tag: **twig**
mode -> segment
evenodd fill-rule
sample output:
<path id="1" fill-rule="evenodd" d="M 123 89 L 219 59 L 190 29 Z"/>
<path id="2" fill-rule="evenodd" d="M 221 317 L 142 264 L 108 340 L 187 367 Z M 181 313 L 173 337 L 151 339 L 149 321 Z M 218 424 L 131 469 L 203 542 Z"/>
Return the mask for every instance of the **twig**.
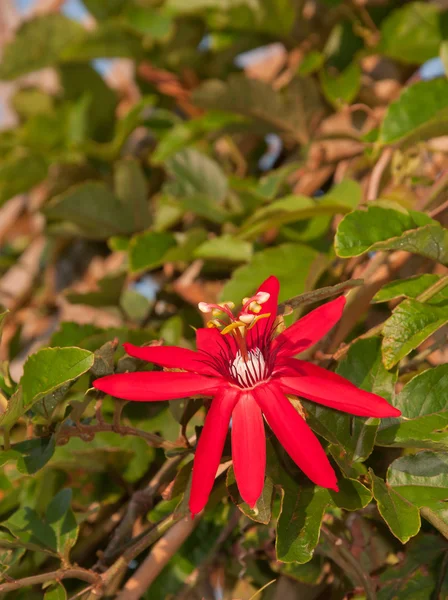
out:
<path id="1" fill-rule="evenodd" d="M 92 439 L 96 433 L 105 432 L 113 432 L 122 435 L 127 435 L 139 437 L 145 440 L 148 444 L 157 448 L 172 449 L 178 447 L 173 443 L 165 440 L 156 434 L 137 429 L 129 426 L 121 425 L 117 426 L 106 423 L 98 423 L 100 424 L 85 426 L 86 425 L 68 426 L 63 427 L 58 433 L 56 443 L 59 445 L 65 445 L 71 437 L 76 437 Z"/>
<path id="2" fill-rule="evenodd" d="M 448 275 L 445 275 L 436 282 L 431 286 L 425 290 L 419 295 L 417 296 L 416 300 L 423 303 L 429 300 L 448 285 Z"/>
<path id="3" fill-rule="evenodd" d="M 129 538 L 132 533 L 133 526 L 136 520 L 147 512 L 151 506 L 154 497 L 164 483 L 168 483 L 172 478 L 178 466 L 182 460 L 184 456 L 175 456 L 165 462 L 161 468 L 151 480 L 145 489 L 136 491 L 133 495 L 128 505 L 125 515 L 116 529 L 110 542 L 104 552 L 103 561 L 106 564 L 113 559 L 122 544 Z"/>
<path id="4" fill-rule="evenodd" d="M 164 519 L 141 535 L 136 542 L 125 551 L 111 566 L 102 576 L 103 584 L 107 592 L 108 585 L 112 583 L 119 575 L 127 570 L 129 563 L 156 541 L 177 523 L 181 519 L 175 519 L 172 514 Z"/>
<path id="5" fill-rule="evenodd" d="M 353 279 L 333 286 L 324 287 L 314 291 L 306 292 L 300 295 L 290 299 L 278 305 L 277 315 L 289 314 L 289 312 L 301 306 L 313 303 L 339 294 L 348 289 L 363 285 L 364 279 Z"/>
<path id="6" fill-rule="evenodd" d="M 26 587 L 43 583 L 54 580 L 59 581 L 72 578 L 77 579 L 100 586 L 102 584 L 100 575 L 92 571 L 80 568 L 71 568 L 63 570 L 64 569 L 32 576 L 2 584 L 0 584 L 0 593 L 9 592 Z"/>
<path id="7" fill-rule="evenodd" d="M 436 218 L 448 208 L 448 200 L 445 201 L 445 202 L 431 211 L 429 212 L 429 216 L 434 219 L 435 218 Z"/>
<path id="8" fill-rule="evenodd" d="M 376 594 L 373 582 L 369 575 L 364 572 L 360 563 L 353 555 L 343 539 L 334 535 L 326 526 L 321 526 L 321 535 L 325 537 L 332 552 L 327 552 L 330 557 L 345 571 L 345 570 L 352 574 L 353 578 L 364 588 L 367 600 L 376 600 Z"/>
<path id="9" fill-rule="evenodd" d="M 168 562 L 194 530 L 202 516 L 201 513 L 193 519 L 185 517 L 172 526 L 162 538 L 156 543 L 151 552 L 141 565 L 134 575 L 128 580 L 123 590 L 117 595 L 116 600 L 138 600 L 149 587 L 157 576 Z"/>
<path id="10" fill-rule="evenodd" d="M 440 341 L 437 341 L 427 348 L 426 348 L 410 359 L 405 363 L 402 366 L 399 370 L 399 375 L 413 370 L 421 364 L 426 361 L 426 359 L 438 349 L 440 345 Z"/>
<path id="11" fill-rule="evenodd" d="M 367 201 L 372 201 L 377 199 L 379 192 L 381 182 L 384 172 L 390 161 L 393 153 L 393 148 L 385 148 L 382 153 L 379 159 L 376 163 L 372 170 L 368 186 L 367 195 L 366 194 Z"/>
<path id="12" fill-rule="evenodd" d="M 446 550 L 441 564 L 438 570 L 438 577 L 436 587 L 433 596 L 434 600 L 443 600 L 442 595 L 442 587 L 445 581 L 446 576 L 448 568 L 448 553 Z"/>
<path id="13" fill-rule="evenodd" d="M 222 545 L 232 533 L 237 525 L 241 516 L 241 512 L 235 506 L 226 526 L 221 531 L 216 541 L 204 560 L 186 579 L 184 587 L 176 597 L 176 600 L 186 600 L 191 590 L 199 583 L 203 580 L 211 564 L 215 561 L 216 555 L 219 551 Z"/>

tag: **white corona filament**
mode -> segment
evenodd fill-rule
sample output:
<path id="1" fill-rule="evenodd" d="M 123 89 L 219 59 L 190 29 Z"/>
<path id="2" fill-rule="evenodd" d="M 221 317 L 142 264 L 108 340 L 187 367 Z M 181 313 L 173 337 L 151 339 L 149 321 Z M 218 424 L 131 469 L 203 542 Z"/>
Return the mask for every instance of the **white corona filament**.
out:
<path id="1" fill-rule="evenodd" d="M 230 373 L 239 385 L 243 387 L 252 387 L 266 378 L 267 372 L 264 356 L 259 348 L 255 348 L 248 352 L 248 359 L 245 361 L 240 351 L 238 351 L 234 360 L 230 362 Z"/>

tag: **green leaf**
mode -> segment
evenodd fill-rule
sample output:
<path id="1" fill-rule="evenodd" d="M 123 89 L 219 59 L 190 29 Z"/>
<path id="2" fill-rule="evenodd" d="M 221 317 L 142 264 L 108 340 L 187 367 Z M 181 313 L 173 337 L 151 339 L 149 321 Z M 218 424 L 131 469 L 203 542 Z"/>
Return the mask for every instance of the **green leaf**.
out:
<path id="1" fill-rule="evenodd" d="M 151 156 L 151 164 L 162 164 L 169 158 L 181 150 L 195 142 L 198 139 L 210 132 L 215 134 L 222 129 L 231 125 L 244 122 L 244 118 L 233 114 L 221 111 L 209 111 L 204 115 L 191 120 L 175 124 L 167 130 L 160 140 L 154 152 Z"/>
<path id="2" fill-rule="evenodd" d="M 207 232 L 201 228 L 192 228 L 187 231 L 188 232 L 176 234 L 178 245 L 173 247 L 168 250 L 164 257 L 164 262 L 188 262 L 193 260 L 195 251 L 207 238 Z"/>
<path id="3" fill-rule="evenodd" d="M 97 282 L 98 291 L 82 293 L 68 292 L 65 295 L 69 302 L 73 304 L 83 304 L 96 307 L 111 306 L 118 306 L 126 278 L 126 273 L 112 273 L 107 275 L 102 279 Z"/>
<path id="4" fill-rule="evenodd" d="M 410 381 L 406 384 L 396 399 L 395 406 L 400 409 L 405 417 L 409 418 L 413 418 L 440 412 L 446 410 L 447 406 L 448 388 L 448 366 L 446 363 L 427 370 L 417 375 Z"/>
<path id="5" fill-rule="evenodd" d="M 448 433 L 445 431 L 448 426 L 448 411 L 438 413 L 425 415 L 419 417 L 408 419 L 404 418 L 398 419 L 384 419 L 377 434 L 376 444 L 383 446 L 387 446 L 403 448 L 426 449 L 448 451 Z"/>
<path id="6" fill-rule="evenodd" d="M 384 324 L 383 331 L 382 353 L 385 366 L 389 369 L 395 365 L 404 357 L 417 347 L 431 335 L 448 322 L 448 303 L 439 306 L 421 303 L 411 299 L 407 299 L 401 302 Z"/>
<path id="7" fill-rule="evenodd" d="M 89 101 L 87 111 L 88 131 L 94 140 L 99 142 L 110 140 L 113 130 L 118 99 L 116 92 L 108 86 L 101 75 L 89 64 L 75 63 L 71 64 L 61 64 L 57 67 L 65 98 L 70 101 L 75 102 L 87 97 Z"/>
<path id="8" fill-rule="evenodd" d="M 55 533 L 48 523 L 41 519 L 41 518 L 34 509 L 28 507 L 24 507 L 19 509 L 2 524 L 24 547 L 42 547 L 56 553 L 57 543 Z"/>
<path id="9" fill-rule="evenodd" d="M 61 347 L 74 346 L 82 346 L 82 343 L 85 339 L 95 335 L 101 333 L 103 330 L 91 324 L 84 324 L 86 325 L 70 322 L 61 322 L 59 328 L 52 336 L 50 340 L 50 346 L 57 346 Z"/>
<path id="10" fill-rule="evenodd" d="M 169 233 L 148 231 L 134 236 L 131 240 L 129 247 L 129 256 L 130 270 L 134 273 L 155 269 L 163 264 L 166 253 L 177 244 L 173 235 Z"/>
<path id="11" fill-rule="evenodd" d="M 55 440 L 53 435 L 49 438 L 35 438 L 14 444 L 10 450 L 0 451 L 0 464 L 3 465 L 10 461 L 17 461 L 17 470 L 21 473 L 28 475 L 32 475 L 45 466 L 52 457 L 55 449 Z"/>
<path id="12" fill-rule="evenodd" d="M 406 279 L 401 279 L 387 283 L 376 294 L 372 300 L 375 303 L 387 302 L 399 298 L 406 298 L 415 299 L 423 292 L 429 288 L 439 280 L 440 276 L 433 274 L 426 273 L 421 275 L 417 275 Z M 442 299 L 448 299 L 448 293 L 445 287 L 440 294 L 437 294 L 427 301 L 429 303 L 436 303 Z"/>
<path id="13" fill-rule="evenodd" d="M 271 200 L 275 198 L 282 186 L 286 181 L 289 176 L 299 168 L 299 163 L 292 162 L 269 172 L 258 180 L 255 189 L 255 193 L 263 197 L 263 198 Z"/>
<path id="14" fill-rule="evenodd" d="M 283 492 L 281 512 L 277 522 L 276 552 L 278 560 L 285 562 L 295 562 L 302 564 L 311 560 L 315 548 L 318 543 L 321 523 L 327 506 L 330 500 L 328 490 L 315 486 L 300 486 L 291 480 L 286 483 L 286 477 L 281 482 Z"/>
<path id="15" fill-rule="evenodd" d="M 54 198 L 43 210 L 49 219 L 68 221 L 75 226 L 79 234 L 91 239 L 106 239 L 111 236 L 116 235 L 133 233 L 135 229 L 133 216 L 129 207 L 125 207 L 121 201 L 103 184 L 98 182 L 86 182 L 71 188 L 66 192 Z"/>
<path id="16" fill-rule="evenodd" d="M 119 15 L 126 3 L 126 0 L 110 0 L 106 3 L 102 0 L 81 0 L 89 12 L 99 21 L 103 20 Z"/>
<path id="17" fill-rule="evenodd" d="M 236 482 L 233 466 L 232 466 L 227 470 L 226 483 L 229 494 L 233 501 L 238 507 L 244 515 L 256 522 L 265 524 L 266 525 L 270 523 L 271 517 L 271 513 L 272 499 L 274 490 L 273 483 L 270 477 L 266 477 L 262 493 L 258 500 L 254 509 L 251 509 L 248 504 L 243 501 L 239 493 Z"/>
<path id="18" fill-rule="evenodd" d="M 330 70 L 324 69 L 320 72 L 320 79 L 323 93 L 327 99 L 335 108 L 339 108 L 344 105 L 352 103 L 358 94 L 361 86 L 361 69 L 354 61 L 340 73 L 334 76 Z"/>
<path id="19" fill-rule="evenodd" d="M 228 111 L 251 118 L 257 126 L 258 133 L 268 133 L 273 130 L 287 133 L 296 140 L 303 142 L 308 138 L 308 127 L 314 114 L 322 108 L 322 103 L 317 86 L 312 79 L 303 78 L 296 78 L 288 86 L 283 94 L 277 91 L 270 85 L 258 79 L 249 78 L 242 74 L 231 74 L 226 82 L 216 79 L 208 80 L 193 91 L 193 101 L 199 106 L 206 109 Z"/>
<path id="20" fill-rule="evenodd" d="M 396 240 L 392 239 L 382 244 L 375 244 L 376 249 L 401 250 L 411 252 L 428 258 L 437 261 L 446 266 L 448 265 L 448 230 L 438 224 L 429 224 L 407 232 Z"/>
<path id="21" fill-rule="evenodd" d="M 193 149 L 189 148 L 177 153 L 166 161 L 165 166 L 168 173 L 174 180 L 169 186 L 170 192 L 179 197 L 188 196 L 192 197 L 199 196 L 205 196 L 217 202 L 224 200 L 228 190 L 228 185 L 226 176 L 216 162 L 207 156 Z"/>
<path id="22" fill-rule="evenodd" d="M 439 46 L 442 40 L 440 17 L 440 10 L 436 5 L 423 2 L 412 2 L 391 12 L 381 25 L 381 41 L 379 47 L 379 52 L 398 61 L 408 63 L 421 64 L 437 55 L 439 51 Z"/>
<path id="23" fill-rule="evenodd" d="M 441 43 L 440 48 L 440 58 L 442 62 L 444 67 L 445 75 L 448 75 L 448 40 L 446 40 Z"/>
<path id="24" fill-rule="evenodd" d="M 334 505 L 340 508 L 351 511 L 356 511 L 366 507 L 372 499 L 372 493 L 368 488 L 355 479 L 345 478 L 340 478 L 338 481 L 339 492 L 328 490 L 329 495 Z"/>
<path id="25" fill-rule="evenodd" d="M 330 442 L 337 445 L 339 451 L 350 465 L 354 462 L 365 460 L 372 452 L 380 419 L 355 417 L 306 401 L 306 411 L 310 417 L 309 422 L 313 429 Z M 382 362 L 381 353 L 381 340 L 377 337 L 356 341 L 350 348 L 344 360 L 338 365 L 337 373 L 346 378 L 360 388 L 377 394 L 392 402 L 394 395 L 394 390 L 397 374 L 386 370 Z"/>
<path id="26" fill-rule="evenodd" d="M 45 594 L 43 600 L 67 600 L 67 594 L 65 589 L 61 582 L 56 582 L 51 587 L 46 589 Z"/>
<path id="27" fill-rule="evenodd" d="M 300 63 L 298 71 L 300 75 L 305 76 L 310 75 L 316 72 L 321 68 L 325 61 L 325 56 L 323 53 L 316 50 L 312 50 L 306 54 Z"/>
<path id="28" fill-rule="evenodd" d="M 419 509 L 404 498 L 388 484 L 378 477 L 370 470 L 369 474 L 372 482 L 372 491 L 378 506 L 378 510 L 393 534 L 403 543 L 405 543 L 419 532 L 421 525 Z"/>
<path id="29" fill-rule="evenodd" d="M 56 64 L 65 48 L 72 42 L 83 34 L 83 26 L 59 13 L 51 13 L 25 21 L 18 30 L 13 40 L 4 48 L 0 70 L 0 79 L 12 80 L 22 75 Z"/>
<path id="30" fill-rule="evenodd" d="M 1 547 L 1 537 L 0 539 L 0 574 L 4 575 L 7 571 L 17 563 L 19 563 L 26 551 L 26 547 L 18 548 L 5 548 Z"/>
<path id="31" fill-rule="evenodd" d="M 33 474 L 43 468 L 53 456 L 55 448 L 55 439 L 53 435 L 49 438 L 40 438 L 22 441 L 16 444 L 12 447 L 14 451 L 19 453 L 17 464 L 18 471 L 27 475 Z"/>
<path id="32" fill-rule="evenodd" d="M 434 223 L 431 219 L 422 213 L 420 213 L 370 204 L 366 210 L 355 210 L 343 218 L 338 227 L 335 239 L 335 249 L 338 256 L 346 258 L 347 257 L 358 256 L 370 250 L 380 249 L 398 248 L 420 253 L 421 247 L 413 245 L 412 249 L 406 247 L 406 237 L 408 230 L 415 230 L 421 226 Z"/>
<path id="33" fill-rule="evenodd" d="M 28 410 L 40 399 L 51 393 L 55 393 L 63 385 L 74 381 L 89 370 L 93 366 L 94 357 L 91 352 L 73 347 L 66 348 L 45 348 L 30 356 L 24 364 L 24 371 L 18 392 L 11 397 L 6 410 L 0 417 L 0 426 L 9 429 L 18 419 L 22 414 Z"/>
<path id="34" fill-rule="evenodd" d="M 304 291 L 311 266 L 318 255 L 316 251 L 309 247 L 298 244 L 284 244 L 273 248 L 269 248 L 256 253 L 250 263 L 233 271 L 231 279 L 227 282 L 222 291 L 221 298 L 238 302 L 243 298 L 251 295 L 264 279 L 275 273 L 280 282 L 280 301 L 285 300 Z M 295 277 L 290 277 L 293 272 Z"/>
<path id="35" fill-rule="evenodd" d="M 120 306 L 129 318 L 132 321 L 141 322 L 146 318 L 153 303 L 153 302 L 135 290 L 128 288 L 122 291 L 120 298 Z"/>
<path id="36" fill-rule="evenodd" d="M 124 14 L 127 23 L 136 31 L 147 36 L 150 40 L 164 41 L 172 35 L 174 28 L 174 21 L 173 17 L 168 11 L 164 12 L 163 8 L 158 10 L 154 8 L 128 5 Z"/>
<path id="37" fill-rule="evenodd" d="M 148 228 L 151 220 L 150 218 L 148 200 L 149 196 L 148 184 L 144 173 L 138 161 L 134 159 L 125 159 L 115 164 L 114 179 L 114 187 L 116 195 L 122 202 L 128 212 L 132 215 L 134 222 L 134 230 L 137 231 Z"/>
<path id="38" fill-rule="evenodd" d="M 43 157 L 32 154 L 24 154 L 3 160 L 0 166 L 0 206 L 5 202 L 14 196 L 27 191 L 42 181 L 47 176 L 48 166 L 47 162 Z"/>
<path id="39" fill-rule="evenodd" d="M 79 37 L 72 43 L 64 48 L 61 54 L 61 58 L 65 61 L 80 62 L 93 60 L 97 58 L 132 58 L 136 59 L 141 58 L 143 54 L 143 50 L 140 38 L 136 33 L 117 22 L 100 23 L 95 29 L 87 31 L 83 30 L 83 35 Z"/>
<path id="40" fill-rule="evenodd" d="M 398 143 L 408 145 L 417 141 L 423 141 L 432 137 L 445 135 L 448 131 L 448 81 L 442 77 L 429 81 L 423 81 L 405 88 L 398 99 L 390 104 L 380 129 L 378 140 L 378 144 L 394 144 Z"/>
<path id="41" fill-rule="evenodd" d="M 209 239 L 196 248 L 194 252 L 194 257 L 208 260 L 235 263 L 247 262 L 251 260 L 253 252 L 252 244 L 227 234 L 221 236 Z"/>
<path id="42" fill-rule="evenodd" d="M 448 434 L 445 430 L 448 425 L 448 413 L 446 409 L 446 399 L 448 391 L 448 365 L 439 365 L 416 376 L 406 384 L 395 400 L 395 406 L 402 411 L 403 419 L 387 419 L 382 421 L 377 438 L 378 444 L 387 446 L 402 447 L 427 448 L 448 450 Z"/>
<path id="43" fill-rule="evenodd" d="M 72 489 L 64 488 L 55 496 L 48 506 L 46 513 L 46 520 L 55 534 L 56 542 L 56 550 L 67 562 L 70 550 L 76 542 L 78 534 L 78 526 L 74 515 L 71 509 Z"/>
<path id="44" fill-rule="evenodd" d="M 92 376 L 97 378 L 112 374 L 114 371 L 114 359 L 117 346 L 116 341 L 108 341 L 94 352 L 94 363 L 91 369 Z"/>
<path id="45" fill-rule="evenodd" d="M 268 206 L 260 208 L 242 224 L 239 236 L 247 239 L 255 237 L 267 229 L 308 219 L 312 217 L 339 214 L 345 214 L 357 206 L 361 199 L 361 189 L 358 183 L 351 180 L 345 180 L 333 187 L 329 193 L 318 199 L 313 199 L 306 196 L 293 195 L 271 202 Z"/>
<path id="46" fill-rule="evenodd" d="M 15 92 L 10 101 L 13 108 L 17 113 L 21 120 L 25 120 L 30 119 L 37 115 L 43 115 L 51 113 L 55 108 L 54 98 L 49 94 L 35 87 L 20 88 Z"/>
<path id="47" fill-rule="evenodd" d="M 381 340 L 378 336 L 359 340 L 352 345 L 346 355 L 337 367 L 336 372 L 340 375 L 348 379 L 358 387 L 366 391 L 372 392 L 381 396 L 390 402 L 394 402 L 394 392 L 397 375 L 396 371 L 388 371 L 384 366 L 381 359 Z"/>
<path id="48" fill-rule="evenodd" d="M 228 212 L 210 196 L 202 195 L 195 196 L 186 196 L 179 201 L 179 205 L 182 211 L 182 215 L 186 212 L 190 212 L 198 216 L 218 224 L 223 224 L 229 220 L 230 216 Z"/>
<path id="49" fill-rule="evenodd" d="M 416 454 L 403 456 L 395 460 L 390 466 L 387 473 L 387 481 L 390 486 L 413 504 L 419 507 L 436 505 L 437 501 L 444 501 L 448 499 L 448 454 L 425 450 Z"/>

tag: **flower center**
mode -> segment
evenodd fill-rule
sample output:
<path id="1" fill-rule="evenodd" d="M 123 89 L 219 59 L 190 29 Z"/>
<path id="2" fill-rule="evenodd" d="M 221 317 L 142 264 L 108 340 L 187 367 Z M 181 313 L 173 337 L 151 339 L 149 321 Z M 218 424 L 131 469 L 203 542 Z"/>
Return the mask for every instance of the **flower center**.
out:
<path id="1" fill-rule="evenodd" d="M 240 351 L 238 351 L 235 358 L 230 362 L 230 373 L 239 386 L 244 387 L 252 387 L 266 378 L 267 370 L 265 359 L 259 347 L 248 351 L 246 360 Z"/>
<path id="2" fill-rule="evenodd" d="M 247 332 L 254 327 L 259 320 L 263 319 L 270 318 L 270 313 L 261 313 L 262 309 L 262 305 L 267 303 L 270 297 L 270 293 L 260 291 L 250 298 L 244 298 L 242 308 L 236 317 L 232 311 L 235 305 L 231 302 L 226 302 L 219 304 L 214 304 L 203 302 L 198 303 L 199 310 L 204 313 L 211 313 L 214 318 L 207 322 L 207 327 L 213 327 L 219 329 L 222 335 L 230 334 L 234 339 L 239 349 L 239 354 L 243 362 L 248 362 L 250 359 L 249 354 L 257 351 L 261 353 L 259 348 L 248 351 L 246 339 Z M 263 368 L 265 365 L 264 356 L 260 355 L 263 361 Z M 231 364 L 234 365 L 236 360 Z"/>

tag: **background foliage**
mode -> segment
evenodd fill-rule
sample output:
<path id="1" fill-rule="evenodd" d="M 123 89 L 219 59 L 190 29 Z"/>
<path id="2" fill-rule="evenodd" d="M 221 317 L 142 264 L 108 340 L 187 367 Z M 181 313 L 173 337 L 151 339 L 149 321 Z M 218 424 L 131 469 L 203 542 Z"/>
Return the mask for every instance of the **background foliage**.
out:
<path id="1" fill-rule="evenodd" d="M 13 121 L 0 134 L 0 302 L 9 312 L 1 313 L 0 422 L 3 438 L 0 481 L 0 594 L 11 599 L 120 598 L 249 598 L 269 581 L 262 598 L 422 600 L 448 597 L 448 433 L 446 335 L 448 316 L 447 154 L 448 150 L 448 25 L 443 3 L 366 0 L 83 0 L 86 16 L 81 24 L 65 15 L 61 1 L 29 15 L 4 45 L 0 73 Z M 268 442 L 268 468 L 264 492 L 254 512 L 239 498 L 227 449 L 210 504 L 194 521 L 185 518 L 192 456 L 205 412 L 200 399 L 135 405 L 104 397 L 90 387 L 93 377 L 149 367 L 123 354 L 121 342 L 193 345 L 193 328 L 202 325 L 196 302 L 222 299 L 239 301 L 271 273 L 280 277 L 282 301 L 289 300 L 289 323 L 324 299 L 349 290 L 346 314 L 330 336 L 304 356 L 383 396 L 403 411 L 402 419 L 358 419 L 303 401 L 308 422 L 321 438 L 338 470 L 341 492 L 336 494 L 307 483 L 272 437 Z"/>

